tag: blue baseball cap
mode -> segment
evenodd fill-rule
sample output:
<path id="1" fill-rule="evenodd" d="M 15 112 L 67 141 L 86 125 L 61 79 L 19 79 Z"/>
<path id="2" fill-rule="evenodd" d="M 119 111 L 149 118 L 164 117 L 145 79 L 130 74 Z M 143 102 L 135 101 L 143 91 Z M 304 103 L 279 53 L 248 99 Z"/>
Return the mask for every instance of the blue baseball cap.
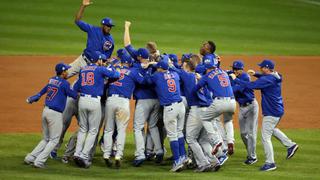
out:
<path id="1" fill-rule="evenodd" d="M 170 60 L 174 63 L 178 63 L 178 58 L 176 54 L 168 54 Z"/>
<path id="2" fill-rule="evenodd" d="M 267 60 L 263 60 L 260 64 L 257 64 L 261 67 L 265 67 L 272 70 L 272 68 L 273 70 L 275 65 L 274 62 L 271 60 L 265 59 Z"/>
<path id="3" fill-rule="evenodd" d="M 242 60 L 237 60 L 235 61 L 234 61 L 231 67 L 237 69 L 244 69 L 244 64 Z"/>
<path id="4" fill-rule="evenodd" d="M 149 59 L 149 51 L 145 48 L 139 48 L 137 51 L 137 56 L 139 56 L 143 58 L 144 59 Z"/>
<path id="5" fill-rule="evenodd" d="M 161 55 L 160 57 L 160 61 L 156 64 L 156 68 L 161 68 L 165 70 L 168 70 L 169 68 L 169 56 L 167 55 Z"/>
<path id="6" fill-rule="evenodd" d="M 55 66 L 55 70 L 57 74 L 61 74 L 62 72 L 71 68 L 72 67 L 64 63 L 59 63 Z"/>
<path id="7" fill-rule="evenodd" d="M 121 48 L 117 50 L 117 57 L 121 58 L 121 56 L 127 53 L 125 49 L 123 48 Z"/>
<path id="8" fill-rule="evenodd" d="M 104 54 L 100 54 L 98 57 L 98 59 L 101 59 L 104 63 L 107 59 L 107 58 Z"/>
<path id="9" fill-rule="evenodd" d="M 214 54 L 208 54 L 204 56 L 203 59 L 203 63 L 205 67 L 205 68 L 209 69 L 210 68 L 217 67 L 218 63 L 218 62 Z"/>
<path id="10" fill-rule="evenodd" d="M 125 63 L 132 64 L 133 60 L 130 55 L 126 53 L 127 54 L 123 54 L 120 58 L 121 63 Z"/>
<path id="11" fill-rule="evenodd" d="M 115 26 L 113 23 L 112 19 L 108 17 L 105 18 L 101 20 L 101 24 L 104 25 L 112 27 Z"/>
<path id="12" fill-rule="evenodd" d="M 192 55 L 192 53 L 186 53 L 188 54 L 183 54 L 181 58 L 181 61 L 184 62 L 185 62 L 185 61 L 190 59 Z"/>

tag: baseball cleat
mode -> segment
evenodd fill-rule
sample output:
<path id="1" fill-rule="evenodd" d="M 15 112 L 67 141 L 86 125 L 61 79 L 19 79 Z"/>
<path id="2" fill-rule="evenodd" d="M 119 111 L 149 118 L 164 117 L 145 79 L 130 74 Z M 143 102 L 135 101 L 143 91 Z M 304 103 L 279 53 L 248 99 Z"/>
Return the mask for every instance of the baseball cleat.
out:
<path id="1" fill-rule="evenodd" d="M 218 162 L 215 164 L 211 164 L 211 166 L 210 171 L 215 172 L 217 172 L 221 167 L 220 163 Z"/>
<path id="2" fill-rule="evenodd" d="M 46 166 L 43 164 L 33 164 L 33 167 L 36 168 L 42 169 L 46 169 Z"/>
<path id="3" fill-rule="evenodd" d="M 69 158 L 65 156 L 63 158 L 62 156 L 62 160 L 61 158 L 62 163 L 67 164 L 69 163 Z"/>
<path id="4" fill-rule="evenodd" d="M 227 155 L 223 155 L 219 157 L 218 158 L 219 162 L 221 166 L 228 160 L 228 156 Z"/>
<path id="5" fill-rule="evenodd" d="M 234 153 L 234 144 L 232 143 L 228 143 L 228 154 L 231 155 Z"/>
<path id="6" fill-rule="evenodd" d="M 182 162 L 178 162 L 180 163 L 174 163 L 172 169 L 169 171 L 174 172 L 179 172 L 183 170 L 184 166 Z"/>
<path id="7" fill-rule="evenodd" d="M 160 164 L 163 160 L 164 154 L 157 154 L 155 158 L 155 163 Z"/>
<path id="8" fill-rule="evenodd" d="M 112 160 L 108 158 L 104 158 L 105 163 L 108 167 L 112 167 L 113 162 L 112 161 Z"/>
<path id="9" fill-rule="evenodd" d="M 84 166 L 84 168 L 88 169 L 91 165 L 93 163 L 88 160 L 86 160 L 82 159 Z"/>
<path id="10" fill-rule="evenodd" d="M 267 163 L 263 165 L 260 169 L 262 171 L 271 171 L 276 169 L 276 167 L 275 163 Z"/>
<path id="11" fill-rule="evenodd" d="M 138 167 L 142 165 L 145 160 L 146 159 L 137 159 L 139 160 L 134 160 L 133 162 L 133 166 Z"/>
<path id="12" fill-rule="evenodd" d="M 24 159 L 24 164 L 28 165 L 32 165 L 33 163 L 33 162 L 26 159 Z"/>
<path id="13" fill-rule="evenodd" d="M 115 157 L 115 166 L 116 168 L 120 168 L 121 166 L 121 158 L 117 157 Z"/>
<path id="14" fill-rule="evenodd" d="M 222 142 L 221 142 L 217 144 L 212 148 L 212 155 L 215 155 L 218 151 L 218 149 L 222 146 Z"/>
<path id="15" fill-rule="evenodd" d="M 51 151 L 49 156 L 50 156 L 51 159 L 56 159 L 57 157 L 57 152 L 55 151 Z"/>
<path id="16" fill-rule="evenodd" d="M 73 159 L 75 163 L 78 167 L 83 167 L 84 166 L 83 162 L 82 162 L 80 157 L 76 156 L 74 156 Z"/>
<path id="17" fill-rule="evenodd" d="M 147 161 L 151 161 L 155 156 L 155 154 L 153 153 L 147 153 L 145 154 L 146 158 Z"/>
<path id="18" fill-rule="evenodd" d="M 287 157 L 285 158 L 289 159 L 292 158 L 298 149 L 300 147 L 296 144 L 294 145 L 289 148 L 288 147 L 287 153 Z"/>
<path id="19" fill-rule="evenodd" d="M 251 165 L 257 162 L 257 158 L 247 158 L 247 159 L 244 163 L 244 164 L 249 165 Z"/>
<path id="20" fill-rule="evenodd" d="M 212 166 L 210 165 L 212 164 L 207 164 L 209 165 L 202 166 L 195 169 L 194 172 L 198 172 L 198 173 L 202 172 L 206 172 L 211 171 Z"/>

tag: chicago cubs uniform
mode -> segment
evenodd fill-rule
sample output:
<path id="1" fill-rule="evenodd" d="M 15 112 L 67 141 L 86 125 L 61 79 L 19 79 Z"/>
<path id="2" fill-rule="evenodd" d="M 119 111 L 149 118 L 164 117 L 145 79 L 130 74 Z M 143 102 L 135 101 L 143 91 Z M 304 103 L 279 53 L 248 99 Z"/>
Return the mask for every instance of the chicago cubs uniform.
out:
<path id="1" fill-rule="evenodd" d="M 75 99 L 77 98 L 77 93 L 70 89 L 70 84 L 64 79 L 67 78 L 67 70 L 71 67 L 65 64 L 61 63 L 56 65 L 57 76 L 51 78 L 48 83 L 38 94 L 27 99 L 27 103 L 32 103 L 38 101 L 42 95 L 46 94 L 45 106 L 42 114 L 42 118 L 43 138 L 40 142 L 34 149 L 34 150 L 25 157 L 25 163 L 29 164 L 33 163 L 34 167 L 41 168 L 45 167 L 45 163 L 50 153 L 58 143 L 61 134 L 63 121 L 62 118 L 62 113 L 65 108 L 67 96 L 69 96 Z"/>
<path id="2" fill-rule="evenodd" d="M 262 135 L 262 141 L 265 153 L 266 160 L 264 165 L 259 170 L 266 171 L 276 170 L 276 165 L 275 165 L 273 148 L 271 140 L 272 135 L 276 137 L 284 146 L 288 148 L 287 159 L 291 158 L 295 153 L 298 148 L 298 145 L 287 137 L 280 129 L 276 128 L 280 120 L 284 113 L 283 99 L 282 98 L 281 92 L 282 76 L 273 70 L 274 68 L 274 62 L 270 60 L 263 60 L 259 65 L 264 72 L 263 74 L 254 74 L 258 79 L 252 82 L 247 82 L 236 78 L 235 82 L 247 88 L 253 89 L 257 89 L 261 90 L 262 99 L 261 101 L 263 118 L 262 123 L 262 127 L 261 131 Z"/>
<path id="3" fill-rule="evenodd" d="M 119 72 L 102 66 L 98 66 L 97 64 L 90 64 L 84 67 L 80 70 L 78 83 L 77 81 L 74 89 L 80 92 L 79 107 L 79 124 L 80 128 L 78 133 L 77 140 L 76 150 L 74 154 L 74 159 L 78 166 L 86 168 L 90 167 L 89 158 L 89 154 L 94 144 L 99 128 L 101 117 L 101 107 L 100 100 L 103 93 L 104 88 L 104 84 L 105 78 L 119 78 L 120 76 Z M 96 62 L 99 58 L 95 58 Z"/>

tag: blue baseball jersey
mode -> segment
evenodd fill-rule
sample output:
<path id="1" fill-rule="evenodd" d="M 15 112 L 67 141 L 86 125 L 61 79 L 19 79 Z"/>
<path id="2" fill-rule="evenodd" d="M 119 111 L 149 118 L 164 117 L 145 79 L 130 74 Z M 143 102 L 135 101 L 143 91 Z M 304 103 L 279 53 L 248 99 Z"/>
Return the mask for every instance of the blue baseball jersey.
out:
<path id="1" fill-rule="evenodd" d="M 218 97 L 234 97 L 234 96 L 230 80 L 229 79 L 228 74 L 224 71 L 218 68 L 216 69 L 211 71 L 202 77 L 195 88 L 197 90 L 203 87 L 207 86 L 208 89 L 211 93 L 212 91 L 212 96 L 213 98 Z"/>
<path id="2" fill-rule="evenodd" d="M 103 94 L 105 78 L 119 78 L 121 74 L 117 71 L 113 69 L 104 67 L 105 66 L 99 66 L 95 64 L 91 64 L 87 66 L 86 66 L 81 69 L 79 74 L 79 78 L 74 88 L 76 90 L 80 92 L 81 93 L 90 95 L 94 97 L 98 96 L 102 96 Z"/>
<path id="3" fill-rule="evenodd" d="M 154 84 L 155 86 L 155 90 L 159 98 L 160 104 L 160 105 L 164 106 L 169 105 L 175 102 L 180 102 L 182 101 L 180 91 L 180 79 L 179 75 L 175 72 L 171 71 L 166 71 L 168 72 L 156 72 L 152 75 L 146 75 L 146 82 L 150 84 Z"/>
<path id="4" fill-rule="evenodd" d="M 137 50 L 131 45 L 126 46 L 125 48 L 130 55 L 135 61 L 134 63 L 140 62 L 139 61 L 137 58 Z"/>
<path id="5" fill-rule="evenodd" d="M 45 106 L 49 107 L 51 109 L 62 113 L 64 111 L 66 103 L 67 96 L 71 97 L 75 99 L 77 98 L 77 93 L 71 89 L 70 90 L 70 85 L 68 81 L 57 76 L 50 78 L 48 84 L 36 95 L 40 98 L 42 95 L 46 94 Z"/>
<path id="6" fill-rule="evenodd" d="M 252 102 L 254 99 L 255 98 L 253 89 L 247 88 L 238 84 L 237 84 L 231 79 L 230 79 L 232 86 L 236 101 L 241 105 L 250 102 Z M 248 82 L 250 82 L 250 77 L 247 73 L 243 72 L 242 74 L 237 77 L 238 78 L 243 81 Z"/>
<path id="7" fill-rule="evenodd" d="M 86 49 L 84 49 L 84 55 L 88 57 L 90 60 L 90 52 L 93 52 L 98 51 L 102 53 L 108 58 L 110 58 L 113 52 L 114 48 L 114 42 L 113 38 L 111 34 L 104 34 L 101 28 L 101 27 L 94 26 L 79 20 L 80 21 L 76 21 L 76 25 L 83 31 L 87 33 L 87 40 Z"/>
<path id="8" fill-rule="evenodd" d="M 130 99 L 132 95 L 136 85 L 136 83 L 139 84 L 143 84 L 144 80 L 144 78 L 143 76 L 136 68 L 120 67 L 120 79 L 119 77 L 118 81 L 114 82 L 109 85 L 108 94 L 108 96 L 111 96 L 113 94 L 117 94 L 125 97 L 126 98 Z"/>
<path id="9" fill-rule="evenodd" d="M 256 81 L 252 82 L 248 82 L 241 80 L 237 78 L 236 77 L 235 82 L 247 88 L 254 89 L 259 89 L 261 90 L 262 102 L 261 104 L 262 108 L 262 113 L 264 116 L 268 116 L 281 117 L 284 113 L 284 107 L 281 92 L 282 76 L 277 73 L 273 73 L 275 74 L 261 75 L 256 75 L 260 77 Z"/>

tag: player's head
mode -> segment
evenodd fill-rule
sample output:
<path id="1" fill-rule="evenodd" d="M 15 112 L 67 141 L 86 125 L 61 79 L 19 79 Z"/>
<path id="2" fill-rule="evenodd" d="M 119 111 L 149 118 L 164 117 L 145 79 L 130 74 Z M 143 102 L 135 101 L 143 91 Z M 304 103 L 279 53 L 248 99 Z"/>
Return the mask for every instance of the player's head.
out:
<path id="1" fill-rule="evenodd" d="M 179 67 L 178 60 L 179 62 L 177 55 L 175 54 L 168 54 L 168 56 L 171 61 L 176 68 L 180 68 Z"/>
<path id="2" fill-rule="evenodd" d="M 207 41 L 205 42 L 204 42 L 200 48 L 200 54 L 204 56 L 204 55 L 209 54 L 213 54 L 215 52 L 216 48 L 216 46 L 214 42 L 212 41 Z"/>
<path id="3" fill-rule="evenodd" d="M 208 54 L 204 56 L 203 59 L 203 63 L 208 72 L 212 70 L 217 68 L 218 64 L 218 62 L 214 54 Z"/>
<path id="4" fill-rule="evenodd" d="M 109 34 L 113 26 L 115 26 L 113 23 L 112 19 L 107 17 L 101 20 L 101 27 L 104 34 Z"/>
<path id="5" fill-rule="evenodd" d="M 68 73 L 68 71 L 66 71 L 72 67 L 68 65 L 63 63 L 58 63 L 55 67 L 56 75 L 61 77 L 62 78 L 67 79 Z"/>
<path id="6" fill-rule="evenodd" d="M 104 62 L 105 61 L 107 60 L 106 56 L 99 51 L 94 51 L 96 52 L 92 52 L 90 57 L 90 61 L 93 63 L 98 64 L 96 65 L 102 66 Z"/>
<path id="7" fill-rule="evenodd" d="M 195 72 L 196 68 L 200 62 L 197 58 L 191 58 L 191 56 L 189 60 L 184 62 L 183 65 L 183 69 L 184 69 L 189 72 Z"/>
<path id="8" fill-rule="evenodd" d="M 121 48 L 117 50 L 117 59 L 119 59 L 120 60 L 122 55 L 127 53 L 127 51 L 123 48 Z"/>
<path id="9" fill-rule="evenodd" d="M 122 66 L 125 66 L 130 67 L 132 64 L 133 60 L 131 56 L 127 53 L 126 53 L 122 55 L 121 55 L 120 59 Z"/>
<path id="10" fill-rule="evenodd" d="M 167 55 L 161 55 L 160 58 L 159 62 L 157 63 L 155 67 L 157 68 L 157 71 L 162 72 L 164 72 L 168 70 L 169 68 L 169 56 Z"/>
<path id="11" fill-rule="evenodd" d="M 158 49 L 157 51 L 157 44 L 154 42 L 151 41 L 146 44 L 146 48 L 148 49 L 149 53 L 149 57 L 150 61 L 159 61 L 160 53 Z"/>
<path id="12" fill-rule="evenodd" d="M 145 63 L 149 62 L 149 51 L 145 48 L 139 48 L 137 51 L 137 58 L 140 62 L 141 63 Z"/>
<path id="13" fill-rule="evenodd" d="M 241 60 L 237 60 L 233 62 L 232 67 L 231 65 L 233 72 L 236 74 L 234 75 L 239 75 L 243 73 L 244 65 L 243 61 Z"/>
<path id="14" fill-rule="evenodd" d="M 271 60 L 265 59 L 267 60 L 263 60 L 261 63 L 257 64 L 260 66 L 260 70 L 262 74 L 268 74 L 274 71 L 274 69 L 275 65 L 273 61 Z"/>

